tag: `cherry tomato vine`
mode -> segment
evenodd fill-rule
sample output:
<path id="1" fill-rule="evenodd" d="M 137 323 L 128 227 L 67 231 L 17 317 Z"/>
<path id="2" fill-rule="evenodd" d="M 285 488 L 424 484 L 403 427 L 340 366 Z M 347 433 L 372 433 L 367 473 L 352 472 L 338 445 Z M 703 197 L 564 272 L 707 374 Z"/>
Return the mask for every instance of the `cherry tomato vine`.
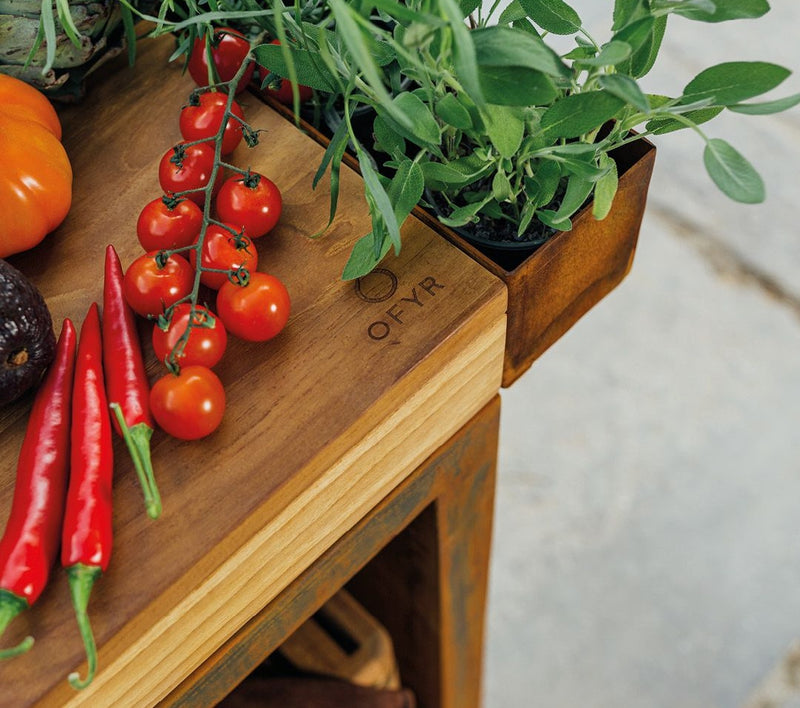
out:
<path id="1" fill-rule="evenodd" d="M 218 427 L 225 405 L 224 389 L 211 368 L 222 356 L 229 333 L 249 341 L 266 341 L 281 332 L 289 315 L 290 300 L 284 284 L 273 276 L 255 272 L 258 256 L 252 241 L 273 229 L 280 216 L 282 205 L 279 188 L 267 177 L 232 164 L 228 157 L 242 139 L 250 149 L 258 144 L 260 131 L 250 127 L 235 97 L 243 80 L 251 76 L 255 63 L 250 51 L 234 72 L 219 72 L 226 80 L 197 86 L 182 110 L 179 122 L 183 139 L 164 154 L 159 165 L 159 182 L 165 195 L 145 205 L 137 223 L 137 234 L 142 246 L 160 245 L 132 263 L 125 275 L 126 300 L 137 313 L 155 321 L 153 341 L 158 343 L 158 354 L 167 370 L 150 390 L 150 406 L 157 423 L 172 436 L 187 440 L 205 436 Z M 217 295 L 216 312 L 199 302 L 202 286 L 226 293 Z M 192 72 L 198 85 L 214 72 Z M 200 355 L 204 346 L 213 348 L 213 356 Z M 208 61 L 206 46 L 195 47 Z M 188 265 L 191 275 L 188 281 L 183 263 Z M 222 188 L 227 196 L 220 200 Z"/>

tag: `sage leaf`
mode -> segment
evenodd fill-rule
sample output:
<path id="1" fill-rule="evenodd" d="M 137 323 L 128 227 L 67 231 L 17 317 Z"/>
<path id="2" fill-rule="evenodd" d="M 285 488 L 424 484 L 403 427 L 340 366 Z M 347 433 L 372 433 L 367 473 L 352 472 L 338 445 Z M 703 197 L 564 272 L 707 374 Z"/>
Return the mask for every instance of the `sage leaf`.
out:
<path id="1" fill-rule="evenodd" d="M 524 106 L 549 105 L 556 97 L 558 92 L 552 80 L 543 73 L 522 67 L 504 66 L 483 66 L 478 69 L 484 102 L 499 105 Z"/>
<path id="2" fill-rule="evenodd" d="M 472 119 L 469 112 L 452 93 L 447 93 L 443 98 L 437 101 L 434 107 L 435 113 L 442 121 L 451 126 L 460 130 L 469 130 L 473 128 Z"/>
<path id="3" fill-rule="evenodd" d="M 382 103 L 375 107 L 377 116 L 385 122 L 389 129 L 394 131 L 406 140 L 418 146 L 423 147 L 437 157 L 442 157 L 440 146 L 439 131 L 438 123 L 436 123 L 436 136 L 434 140 L 430 140 L 433 136 L 433 131 L 430 125 L 423 133 L 417 130 L 409 129 L 395 121 L 393 116 Z M 406 104 L 410 105 L 413 100 L 420 101 L 415 95 L 410 101 L 405 98 L 401 99 L 400 106 Z M 398 94 L 397 99 L 401 96 L 412 96 L 412 94 Z M 394 102 L 390 102 L 395 110 L 399 110 L 394 104 Z M 430 114 L 429 109 L 423 104 L 425 111 Z"/>
<path id="4" fill-rule="evenodd" d="M 535 213 L 538 220 L 550 227 L 558 231 L 570 231 L 572 228 L 572 223 L 569 217 L 561 217 L 551 210 L 539 210 Z"/>
<path id="5" fill-rule="evenodd" d="M 480 66 L 508 66 L 523 67 L 539 71 L 554 77 L 570 78 L 571 74 L 569 67 L 561 61 L 557 53 L 539 37 L 514 28 L 497 25 L 476 29 L 471 32 L 475 47 L 477 61 Z"/>
<path id="6" fill-rule="evenodd" d="M 629 104 L 642 113 L 649 113 L 650 109 L 649 101 L 647 97 L 634 79 L 623 74 L 606 74 L 600 76 L 598 82 L 601 88 Z"/>
<path id="7" fill-rule="evenodd" d="M 424 187 L 424 178 L 422 170 L 417 162 L 407 159 L 400 163 L 395 174 L 390 183 L 387 192 L 394 211 L 397 222 L 402 224 L 423 196 Z"/>
<path id="8" fill-rule="evenodd" d="M 375 149 L 382 151 L 394 157 L 400 155 L 404 154 L 406 146 L 404 138 L 396 131 L 392 129 L 386 121 L 379 115 L 373 120 L 373 132 L 375 139 Z"/>
<path id="9" fill-rule="evenodd" d="M 414 126 L 413 134 L 417 139 L 415 143 L 421 145 L 437 145 L 440 141 L 440 128 L 430 108 L 415 94 L 407 92 L 403 92 L 394 97 L 393 103 L 397 109 L 407 116 Z"/>
<path id="10" fill-rule="evenodd" d="M 554 34 L 563 35 L 573 34 L 581 29 L 581 19 L 577 12 L 563 0 L 518 0 L 527 13 L 528 17 L 536 24 L 543 29 Z"/>
<path id="11" fill-rule="evenodd" d="M 561 167 L 558 162 L 550 160 L 540 161 L 532 177 L 526 177 L 524 183 L 526 196 L 530 202 L 534 202 L 537 207 L 549 204 L 556 194 L 562 175 Z"/>
<path id="12" fill-rule="evenodd" d="M 662 135 L 689 127 L 686 123 L 669 116 L 661 115 L 654 118 L 646 123 L 646 129 L 656 135 Z M 697 126 L 714 118 L 722 112 L 725 108 L 717 106 L 717 107 L 704 108 L 687 112 L 682 115 L 687 119 Z"/>
<path id="13" fill-rule="evenodd" d="M 704 13 L 709 15 L 715 12 L 720 0 L 679 0 L 676 2 L 673 0 L 673 4 L 669 4 L 662 6 L 668 11 L 674 14 L 681 15 L 686 13 L 697 12 Z"/>
<path id="14" fill-rule="evenodd" d="M 528 19 L 526 12 L 518 0 L 512 0 L 502 11 L 498 21 L 498 25 L 504 25 Z"/>
<path id="15" fill-rule="evenodd" d="M 492 196 L 495 201 L 500 202 L 506 201 L 512 196 L 513 192 L 509 177 L 501 170 L 497 170 L 492 181 Z"/>
<path id="16" fill-rule="evenodd" d="M 609 120 L 625 105 L 623 100 L 612 94 L 604 91 L 590 91 L 583 93 L 575 94 L 559 99 L 545 111 L 541 118 L 540 125 L 548 139 L 578 137 L 599 127 Z"/>
<path id="17" fill-rule="evenodd" d="M 709 139 L 704 152 L 704 163 L 709 175 L 722 192 L 735 201 L 750 204 L 763 202 L 765 198 L 765 187 L 762 179 L 750 162 L 726 141 L 721 139 Z"/>
<path id="18" fill-rule="evenodd" d="M 491 194 L 482 200 L 455 208 L 448 216 L 439 215 L 437 220 L 448 226 L 456 228 L 470 223 L 474 223 L 478 221 L 477 214 L 485 204 L 492 199 Z"/>
<path id="19" fill-rule="evenodd" d="M 635 50 L 630 60 L 619 67 L 619 71 L 637 79 L 646 75 L 653 67 L 661 47 L 666 29 L 668 16 L 664 15 L 654 19 L 648 32 L 646 40 Z"/>
<path id="20" fill-rule="evenodd" d="M 737 103 L 764 93 L 776 87 L 786 79 L 791 72 L 782 66 L 766 62 L 754 61 L 737 61 L 718 64 L 703 71 L 688 83 L 681 98 L 681 103 L 689 103 L 708 98 L 712 98 L 715 104 L 725 106 Z"/>
<path id="21" fill-rule="evenodd" d="M 752 115 L 766 115 L 780 112 L 788 109 L 800 104 L 800 94 L 794 94 L 794 95 L 779 99 L 767 102 L 744 104 L 733 104 L 726 107 L 733 112 Z"/>
<path id="22" fill-rule="evenodd" d="M 593 204 L 592 211 L 594 219 L 602 220 L 607 216 L 611 209 L 613 204 L 614 198 L 617 192 L 619 182 L 617 165 L 611 157 L 606 153 L 601 153 L 599 160 L 599 167 L 607 170 L 606 174 L 597 181 L 594 187 Z"/>
<path id="23" fill-rule="evenodd" d="M 388 252 L 391 246 L 391 239 L 383 238 L 377 257 L 375 253 L 375 235 L 371 232 L 358 240 L 352 250 L 341 276 L 342 280 L 353 280 L 366 275 L 373 270 Z"/>
<path id="24" fill-rule="evenodd" d="M 565 193 L 561 203 L 557 211 L 555 212 L 556 220 L 559 220 L 570 217 L 582 207 L 586 200 L 592 192 L 593 187 L 593 183 L 586 181 L 575 175 L 570 175 L 567 181 L 567 185 Z"/>
<path id="25" fill-rule="evenodd" d="M 474 181 L 472 175 L 465 174 L 449 165 L 443 163 L 431 161 L 421 163 L 421 167 L 426 187 L 438 191 L 448 191 L 448 189 L 463 186 L 469 184 Z"/>
<path id="26" fill-rule="evenodd" d="M 530 201 L 526 201 L 523 206 L 520 216 L 517 228 L 517 238 L 521 240 L 530 225 L 536 212 L 536 204 Z"/>
<path id="27" fill-rule="evenodd" d="M 581 60 L 580 63 L 585 65 L 598 67 L 613 66 L 620 64 L 631 56 L 632 52 L 631 46 L 624 42 L 617 40 L 613 40 L 602 47 L 600 52 L 596 56 Z"/>
<path id="28" fill-rule="evenodd" d="M 615 0 L 613 14 L 613 21 L 612 30 L 617 31 L 622 29 L 631 23 L 634 19 L 642 10 L 642 0 Z"/>
<path id="29" fill-rule="evenodd" d="M 677 8 L 675 13 L 694 20 L 716 23 L 729 20 L 755 18 L 761 17 L 769 11 L 770 7 L 767 0 L 718 0 L 713 10 L 708 10 L 692 8 Z"/>
<path id="30" fill-rule="evenodd" d="M 489 138 L 502 157 L 509 158 L 515 155 L 521 144 L 525 129 L 525 123 L 518 111 L 508 107 L 488 104 L 484 107 L 483 114 L 484 120 Z"/>
<path id="31" fill-rule="evenodd" d="M 287 48 L 295 67 L 298 83 L 308 86 L 317 90 L 330 93 L 337 91 L 337 83 L 323 64 L 315 60 L 311 52 L 288 45 Z M 265 68 L 270 72 L 284 79 L 289 79 L 289 70 L 283 55 L 283 45 L 263 44 L 257 46 L 253 51 L 257 63 Z"/>
<path id="32" fill-rule="evenodd" d="M 570 155 L 554 153 L 554 159 L 557 159 L 561 164 L 562 171 L 567 174 L 573 175 L 589 183 L 595 183 L 605 176 L 607 169 L 597 165 L 593 155 Z"/>
<path id="33" fill-rule="evenodd" d="M 642 18 L 624 27 L 620 30 L 612 37 L 612 41 L 617 41 L 624 42 L 630 46 L 633 53 L 638 52 L 646 42 L 650 41 L 654 30 L 655 20 L 651 15 L 647 15 Z M 647 52 L 649 53 L 649 46 Z"/>

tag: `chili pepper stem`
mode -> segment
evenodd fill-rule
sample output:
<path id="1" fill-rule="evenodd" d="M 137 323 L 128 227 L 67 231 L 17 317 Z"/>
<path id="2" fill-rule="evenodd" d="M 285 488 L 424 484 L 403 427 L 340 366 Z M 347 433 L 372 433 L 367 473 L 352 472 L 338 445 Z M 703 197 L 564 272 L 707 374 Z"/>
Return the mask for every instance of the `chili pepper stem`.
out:
<path id="1" fill-rule="evenodd" d="M 71 686 L 78 690 L 86 688 L 93 680 L 97 667 L 97 654 L 96 645 L 88 615 L 88 604 L 91 591 L 95 581 L 101 574 L 101 567 L 78 563 L 66 568 L 72 600 L 80 633 L 83 640 L 86 652 L 88 665 L 86 678 L 80 679 L 78 672 L 69 673 L 68 680 Z"/>
<path id="2" fill-rule="evenodd" d="M 27 600 L 5 589 L 0 589 L 0 635 L 1 637 L 8 625 L 16 616 L 29 607 L 29 604 Z M 0 650 L 0 660 L 11 658 L 26 652 L 32 647 L 34 640 L 32 636 L 28 636 L 17 645 L 9 648 Z"/>
<path id="3" fill-rule="evenodd" d="M 120 405 L 113 401 L 110 406 L 117 420 L 125 442 L 130 454 L 144 493 L 146 509 L 149 517 L 155 519 L 160 516 L 162 509 L 162 504 L 152 465 L 150 450 L 150 441 L 153 431 L 151 427 L 144 423 L 139 423 L 130 427 L 125 422 Z"/>

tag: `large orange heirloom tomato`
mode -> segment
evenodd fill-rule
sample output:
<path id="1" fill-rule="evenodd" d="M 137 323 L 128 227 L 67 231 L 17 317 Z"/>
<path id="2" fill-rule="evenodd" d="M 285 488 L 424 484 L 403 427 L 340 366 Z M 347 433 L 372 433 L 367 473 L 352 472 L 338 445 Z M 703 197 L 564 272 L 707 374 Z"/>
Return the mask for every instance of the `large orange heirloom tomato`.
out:
<path id="1" fill-rule="evenodd" d="M 21 80 L 0 73 L 0 206 L 0 258 L 32 248 L 63 221 L 71 205 L 72 191 L 72 170 L 67 154 L 61 143 L 61 126 L 55 110 L 45 96 Z"/>

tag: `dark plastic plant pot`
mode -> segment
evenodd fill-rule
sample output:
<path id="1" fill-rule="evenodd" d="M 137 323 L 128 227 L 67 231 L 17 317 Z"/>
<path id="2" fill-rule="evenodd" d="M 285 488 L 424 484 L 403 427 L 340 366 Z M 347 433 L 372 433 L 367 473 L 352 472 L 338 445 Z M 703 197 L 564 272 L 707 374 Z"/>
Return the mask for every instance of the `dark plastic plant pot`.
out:
<path id="1" fill-rule="evenodd" d="M 476 230 L 467 225 L 462 227 L 448 227 L 459 237 L 476 248 L 488 258 L 510 270 L 523 261 L 539 248 L 557 233 L 554 229 L 545 227 L 546 231 L 541 237 L 525 240 L 515 240 L 484 237 L 477 233 Z M 430 190 L 425 189 L 425 200 L 428 206 L 422 205 L 425 209 L 433 213 L 439 224 L 436 229 L 446 228 L 439 220 L 442 214 L 438 207 L 436 195 Z"/>
<path id="2" fill-rule="evenodd" d="M 504 281 L 508 288 L 507 334 L 503 378 L 503 386 L 507 387 L 526 371 L 539 356 L 573 326 L 583 315 L 621 282 L 632 266 L 656 152 L 655 145 L 642 138 L 613 152 L 619 175 L 619 188 L 611 211 L 603 221 L 593 219 L 591 202 L 574 216 L 572 231 L 557 232 L 531 253 L 521 248 L 500 248 L 495 244 L 476 244 L 442 224 L 429 212 L 419 208 L 414 212 L 426 223 Z"/>

